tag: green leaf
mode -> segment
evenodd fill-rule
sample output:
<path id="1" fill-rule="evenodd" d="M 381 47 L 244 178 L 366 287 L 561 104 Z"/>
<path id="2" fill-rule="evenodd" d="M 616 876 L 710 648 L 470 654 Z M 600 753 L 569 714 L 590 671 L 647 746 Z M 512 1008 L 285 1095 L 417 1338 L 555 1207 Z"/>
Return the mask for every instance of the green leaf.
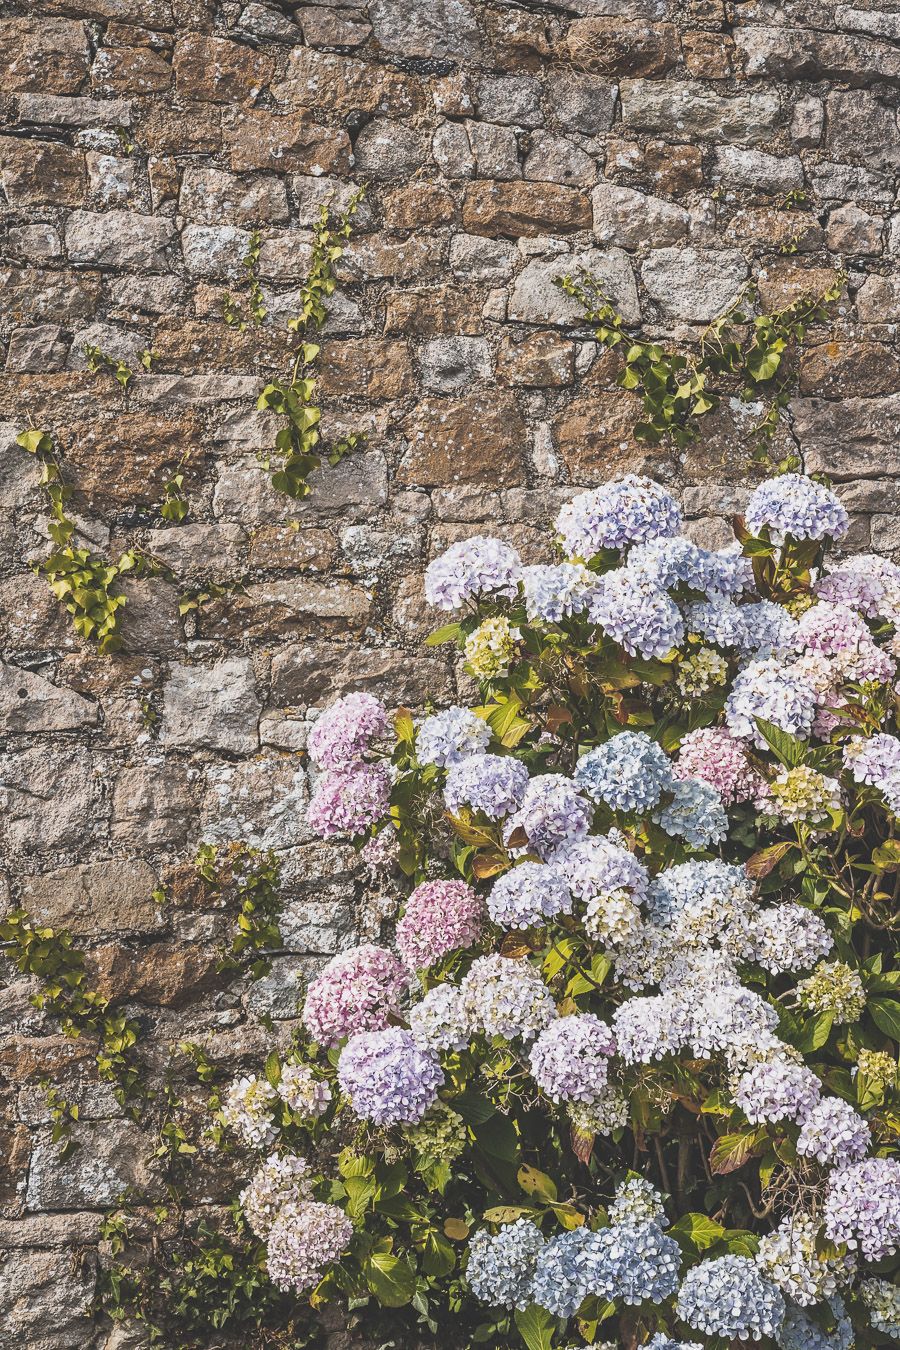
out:
<path id="1" fill-rule="evenodd" d="M 442 626 L 430 634 L 425 640 L 425 646 L 438 646 L 458 639 L 462 631 L 461 627 L 459 623 L 455 623 Z"/>
<path id="2" fill-rule="evenodd" d="M 423 1249 L 422 1266 L 426 1273 L 435 1276 L 447 1275 L 454 1267 L 456 1263 L 456 1255 L 452 1246 L 443 1235 L 433 1230 L 426 1235 Z"/>
<path id="3" fill-rule="evenodd" d="M 528 1196 L 535 1196 L 548 1202 L 556 1201 L 558 1194 L 557 1187 L 553 1180 L 545 1173 L 530 1165 L 523 1165 L 518 1169 L 517 1178 L 522 1189 Z"/>
<path id="4" fill-rule="evenodd" d="M 679 1241 L 688 1244 L 697 1251 L 704 1251 L 722 1238 L 726 1230 L 724 1226 L 699 1213 L 687 1213 L 667 1230 Z"/>
<path id="5" fill-rule="evenodd" d="M 780 729 L 772 723 L 758 717 L 755 722 L 761 734 L 780 762 L 788 768 L 796 767 L 804 762 L 808 748 L 805 742 L 801 741 Z"/>
<path id="6" fill-rule="evenodd" d="M 363 1264 L 363 1271 L 367 1285 L 383 1307 L 399 1307 L 409 1303 L 416 1292 L 416 1277 L 408 1261 L 404 1258 L 385 1252 L 376 1252 L 371 1254 Z"/>
<path id="7" fill-rule="evenodd" d="M 274 1049 L 266 1059 L 264 1070 L 266 1078 L 269 1083 L 273 1088 L 277 1088 L 281 1080 L 281 1065 L 278 1052 Z"/>
<path id="8" fill-rule="evenodd" d="M 825 1045 L 830 1035 L 834 1020 L 834 1013 L 830 1011 L 824 1011 L 807 1020 L 795 1042 L 797 1048 L 805 1054 L 809 1054 Z"/>
<path id="9" fill-rule="evenodd" d="M 714 1175 L 723 1175 L 738 1170 L 758 1151 L 765 1137 L 765 1130 L 754 1130 L 749 1132 L 723 1134 L 717 1139 L 710 1153 L 710 1168 Z"/>
<path id="10" fill-rule="evenodd" d="M 883 999 L 879 998 L 870 1000 L 868 1007 L 869 1012 L 879 1029 L 900 1044 L 900 1001 L 892 999 Z"/>
<path id="11" fill-rule="evenodd" d="M 548 1350 L 552 1347 L 557 1326 L 557 1321 L 550 1313 L 536 1305 L 530 1305 L 527 1309 L 516 1311 L 514 1320 L 517 1328 L 528 1350 Z"/>

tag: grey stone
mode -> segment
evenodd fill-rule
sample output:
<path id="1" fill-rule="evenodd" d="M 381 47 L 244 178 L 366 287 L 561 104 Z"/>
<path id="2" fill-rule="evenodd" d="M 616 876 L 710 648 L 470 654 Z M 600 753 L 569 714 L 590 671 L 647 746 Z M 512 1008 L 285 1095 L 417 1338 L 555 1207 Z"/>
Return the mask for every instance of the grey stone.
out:
<path id="1" fill-rule="evenodd" d="M 270 973 L 252 984 L 246 997 L 247 1011 L 257 1017 L 270 1017 L 277 1021 L 291 1020 L 299 1017 L 301 995 L 309 977 L 320 970 L 325 960 L 304 956 L 285 956 L 273 958 Z"/>
<path id="2" fill-rule="evenodd" d="M 420 558 L 422 549 L 422 531 L 414 528 L 411 532 L 403 532 L 398 525 L 388 530 L 380 530 L 365 524 L 347 526 L 340 534 L 341 549 L 354 574 L 370 577 L 389 568 L 394 568 L 399 563 L 408 562 Z M 448 339 L 452 341 L 471 341 L 468 339 Z M 484 352 L 490 370 L 489 355 Z"/>
<path id="3" fill-rule="evenodd" d="M 807 165 L 807 175 L 814 196 L 819 199 L 864 201 L 880 204 L 892 203 L 895 196 L 895 189 L 892 177 L 885 173 L 860 166 L 836 163 L 829 160 L 819 160 Z"/>
<path id="4" fill-rule="evenodd" d="M 215 557 L 218 575 L 234 576 L 240 569 L 247 542 L 246 533 L 239 525 L 227 523 L 218 525 L 197 523 L 153 531 L 148 540 L 147 550 L 180 578 L 196 578 L 207 575 L 211 558 Z"/>
<path id="5" fill-rule="evenodd" d="M 26 733 L 68 731 L 96 725 L 99 719 L 98 704 L 69 689 L 58 686 L 41 676 L 12 665 L 0 664 L 0 728 L 7 733 Z"/>
<path id="6" fill-rule="evenodd" d="M 62 242 L 56 229 L 48 223 L 39 223 L 12 227 L 9 232 L 10 246 L 24 258 L 31 261 L 43 261 L 60 257 L 62 252 Z"/>
<path id="7" fill-rule="evenodd" d="M 95 196 L 99 204 L 108 207 L 122 205 L 128 201 L 134 190 L 134 160 L 117 155 L 90 150 L 85 157 L 90 192 Z"/>
<path id="8" fill-rule="evenodd" d="M 259 378 L 254 376 L 214 374 L 191 375 L 143 375 L 135 384 L 132 397 L 138 402 L 150 405 L 169 404 L 223 403 L 229 401 L 250 401 L 259 393 Z"/>
<path id="9" fill-rule="evenodd" d="M 388 488 L 387 467 L 384 456 L 369 450 L 365 455 L 348 457 L 326 471 L 317 482 L 315 492 L 309 501 L 298 503 L 273 489 L 266 475 L 254 459 L 221 466 L 214 492 L 214 511 L 219 518 L 251 525 L 270 523 L 308 515 L 332 512 L 352 515 L 362 510 L 368 516 L 374 507 L 386 501 Z"/>
<path id="10" fill-rule="evenodd" d="M 470 147 L 475 159 L 476 173 L 481 177 L 504 180 L 512 180 L 521 177 L 517 136 L 515 130 L 508 126 L 472 121 L 467 124 L 467 131 Z"/>
<path id="11" fill-rule="evenodd" d="M 149 865 L 137 859 L 119 858 L 112 860 L 69 867 L 23 879 L 23 898 L 27 909 L 37 920 L 57 928 L 65 928 L 74 933 L 93 936 L 103 933 L 152 932 L 163 926 L 164 920 L 152 893 L 157 885 L 157 877 Z"/>
<path id="12" fill-rule="evenodd" d="M 824 472 L 839 480 L 859 478 L 880 478 L 886 473 L 900 474 L 900 457 L 894 448 L 900 441 L 900 394 L 874 398 L 849 397 L 838 401 L 811 398 L 791 400 L 790 408 L 794 433 L 799 441 L 807 473 Z"/>
<path id="13" fill-rule="evenodd" d="M 780 116 L 780 104 L 777 94 L 769 92 L 724 96 L 716 94 L 691 82 L 644 80 L 627 80 L 622 82 L 620 91 L 624 124 L 632 129 L 656 132 L 685 141 L 695 137 L 713 141 L 754 144 L 769 140 Z"/>
<path id="14" fill-rule="evenodd" d="M 595 136 L 611 130 L 619 90 L 616 84 L 599 76 L 567 72 L 564 77 L 550 80 L 546 93 L 547 103 L 553 117 L 565 128 L 581 135 Z"/>
<path id="15" fill-rule="evenodd" d="M 151 314 L 176 313 L 181 311 L 185 285 L 180 278 L 169 276 L 111 276 L 107 276 L 107 289 L 112 304 L 120 309 L 129 311 L 129 318 L 134 314 Z"/>
<path id="16" fill-rule="evenodd" d="M 313 226 L 318 219 L 322 205 L 328 202 L 332 210 L 339 213 L 345 211 L 358 188 L 358 183 L 328 176 L 315 177 L 306 175 L 294 175 L 290 181 L 296 205 L 296 223 L 302 226 Z M 361 228 L 371 220 L 371 210 L 363 201 L 358 207 L 354 222 Z"/>
<path id="17" fill-rule="evenodd" d="M 214 763 L 207 768 L 201 816 L 202 838 L 212 842 L 244 841 L 257 848 L 289 848 L 311 837 L 305 822 L 308 794 L 307 775 L 297 759 L 270 753 L 241 763 Z"/>
<path id="18" fill-rule="evenodd" d="M 237 754 L 250 754 L 258 748 L 258 723 L 261 703 L 251 663 L 247 658 L 233 657 L 205 667 L 173 663 L 164 691 L 161 725 L 161 741 L 171 747 L 216 749 Z"/>
<path id="19" fill-rule="evenodd" d="M 438 126 L 432 138 L 432 154 L 437 165 L 445 176 L 454 179 L 473 178 L 475 171 L 475 159 L 467 132 L 463 124 L 447 121 Z"/>
<path id="20" fill-rule="evenodd" d="M 894 275 L 884 276 L 873 274 L 868 277 L 857 294 L 856 301 L 858 317 L 864 322 L 897 322 L 900 318 L 900 277 Z"/>
<path id="21" fill-rule="evenodd" d="M 63 369 L 69 349 L 69 342 L 60 326 L 53 324 L 43 324 L 29 327 L 13 329 L 7 350 L 6 369 L 18 373 L 50 373 Z"/>
<path id="22" fill-rule="evenodd" d="M 214 278 L 233 278 L 242 274 L 241 260 L 246 254 L 250 239 L 250 232 L 232 225 L 215 226 L 189 225 L 181 233 L 181 244 L 186 268 L 192 275 Z"/>
<path id="23" fill-rule="evenodd" d="M 515 279 L 509 301 L 508 316 L 510 320 L 568 326 L 583 324 L 583 312 L 577 301 L 566 295 L 554 282 L 563 275 L 576 276 L 580 270 L 591 271 L 609 294 L 627 322 L 634 323 L 640 319 L 640 309 L 634 275 L 627 255 L 618 248 L 592 249 L 548 260 L 538 259 L 531 260 Z"/>
<path id="24" fill-rule="evenodd" d="M 272 702 L 284 707 L 319 705 L 337 695 L 354 689 L 365 690 L 396 704 L 417 707 L 432 699 L 438 702 L 449 696 L 452 687 L 447 669 L 441 655 L 419 656 L 398 649 L 355 647 L 346 651 L 341 645 L 313 641 L 286 646 L 274 655 L 272 663 Z"/>
<path id="25" fill-rule="evenodd" d="M 829 251 L 847 255 L 875 255 L 882 251 L 883 218 L 870 215 L 852 203 L 847 203 L 831 212 L 828 218 L 826 240 Z"/>
<path id="26" fill-rule="evenodd" d="M 124 362 L 134 369 L 140 369 L 140 353 L 149 346 L 147 338 L 117 325 L 99 320 L 74 332 L 66 367 L 73 370 L 88 370 L 88 360 L 85 347 L 97 347 L 106 355 Z"/>
<path id="27" fill-rule="evenodd" d="M 827 99 L 827 124 L 825 147 L 830 157 L 837 161 L 863 161 L 869 168 L 895 170 L 900 164 L 900 133 L 896 108 L 887 106 L 875 96 L 863 90 L 833 91 Z"/>
<path id="28" fill-rule="evenodd" d="M 3 1343 L 29 1350 L 70 1350 L 76 1346 L 87 1346 L 92 1343 L 93 1305 L 96 1280 L 96 1258 L 84 1252 L 82 1261 L 74 1261 L 72 1251 L 57 1248 L 52 1250 L 34 1249 L 7 1250 L 0 1268 L 0 1325 L 3 1329 Z"/>
<path id="29" fill-rule="evenodd" d="M 474 382 L 489 377 L 491 373 L 490 349 L 483 338 L 452 336 L 433 339 L 425 343 L 420 352 L 420 362 L 424 386 L 432 390 L 448 393 L 467 388 Z"/>
<path id="30" fill-rule="evenodd" d="M 570 139 L 553 132 L 537 130 L 531 138 L 531 148 L 525 160 L 524 178 L 534 181 L 549 181 L 578 186 L 589 186 L 595 182 L 597 175 L 597 166 L 595 160 Z"/>
<path id="31" fill-rule="evenodd" d="M 825 32 L 814 28 L 751 25 L 736 28 L 734 34 L 736 48 L 743 61 L 746 74 L 751 77 L 764 76 L 785 80 L 807 79 L 817 81 L 829 79 L 865 84 L 871 80 L 873 71 L 877 71 L 880 80 L 900 83 L 900 52 L 888 43 L 866 38 Z"/>
<path id="32" fill-rule="evenodd" d="M 409 176 L 421 165 L 427 155 L 427 146 L 423 134 L 407 124 L 385 118 L 375 118 L 360 131 L 354 145 L 354 162 L 359 169 L 374 176 L 389 178 Z"/>
<path id="33" fill-rule="evenodd" d="M 260 39 L 296 43 L 299 39 L 300 31 L 296 22 L 280 11 L 273 5 L 254 2 L 246 6 L 241 12 L 237 25 L 240 29 Z"/>
<path id="34" fill-rule="evenodd" d="M 180 212 L 190 220 L 210 225 L 232 224 L 236 225 L 285 223 L 289 217 L 285 186 L 275 175 L 259 174 L 237 175 L 216 169 L 188 166 L 184 171 L 178 200 Z"/>
<path id="35" fill-rule="evenodd" d="M 126 1188 L 132 1186 L 139 1190 L 145 1203 L 161 1198 L 163 1192 L 153 1157 L 154 1139 L 130 1121 L 102 1122 L 84 1122 L 79 1128 L 80 1149 L 64 1161 L 59 1159 L 59 1145 L 51 1142 L 49 1136 L 36 1142 L 31 1155 L 26 1203 L 28 1209 L 75 1210 L 112 1207 Z"/>
<path id="36" fill-rule="evenodd" d="M 689 213 L 680 207 L 662 200 L 619 185 L 604 183 L 595 187 L 592 197 L 594 223 L 593 232 L 599 243 L 616 244 L 626 248 L 638 248 L 646 244 L 656 247 L 674 243 L 688 235 L 691 221 Z"/>
<path id="37" fill-rule="evenodd" d="M 462 279 L 484 281 L 506 281 L 511 277 L 516 253 L 515 246 L 509 242 L 481 236 L 459 233 L 451 238 L 449 258 L 451 267 Z"/>
<path id="38" fill-rule="evenodd" d="M 89 98 L 68 97 L 40 94 L 20 94 L 17 99 L 20 122 L 38 125 L 51 125 L 75 127 L 130 127 L 134 121 L 131 100 L 117 99 L 94 100 Z"/>
<path id="39" fill-rule="evenodd" d="M 407 56 L 445 58 L 465 61 L 477 57 L 480 44 L 475 8 L 468 0 L 372 0 L 367 10 L 377 45 L 387 51 Z"/>
<path id="40" fill-rule="evenodd" d="M 529 75 L 485 75 L 479 79 L 477 87 L 477 102 L 479 117 L 487 121 L 527 128 L 534 128 L 542 125 L 544 120 L 541 105 L 541 85 L 538 79 Z"/>
<path id="41" fill-rule="evenodd" d="M 279 924 L 285 949 L 289 952 L 301 954 L 311 953 L 332 956 L 353 941 L 353 916 L 348 904 L 337 899 L 333 900 L 318 898 L 314 901 L 304 900 L 295 900 L 284 906 Z"/>
<path id="42" fill-rule="evenodd" d="M 900 11 L 889 12 L 875 11 L 839 3 L 835 11 L 834 20 L 838 27 L 875 36 L 880 36 L 896 40 L 900 39 Z"/>
<path id="43" fill-rule="evenodd" d="M 102 817 L 98 786 L 94 778 L 91 757 L 84 748 L 44 746 L 0 756 L 0 833 L 9 849 L 24 853 L 46 853 L 84 845 L 90 842 Z"/>
<path id="44" fill-rule="evenodd" d="M 791 123 L 791 143 L 799 148 L 811 148 L 820 145 L 824 127 L 824 105 L 821 99 L 807 95 L 798 99 L 795 105 Z"/>
<path id="45" fill-rule="evenodd" d="M 900 546 L 900 519 L 896 514 L 884 515 L 875 514 L 871 519 L 871 543 L 874 551 L 894 553 Z"/>
<path id="46" fill-rule="evenodd" d="M 722 181 L 725 185 L 760 189 L 768 194 L 785 193 L 802 186 L 804 180 L 802 163 L 797 155 L 785 157 L 775 156 L 759 150 L 739 148 L 734 146 L 723 146 L 715 151 L 713 181 Z"/>
<path id="47" fill-rule="evenodd" d="M 71 261 L 96 265 L 140 269 L 152 272 L 169 271 L 164 251 L 174 235 L 174 225 L 171 220 L 122 210 L 103 212 L 76 210 L 68 218 L 65 234 L 66 247 Z"/>
<path id="48" fill-rule="evenodd" d="M 658 249 L 642 264 L 642 281 L 648 292 L 668 316 L 692 322 L 708 322 L 724 311 L 734 300 L 748 274 L 748 267 L 743 255 L 733 249 L 716 251 L 687 247 Z"/>

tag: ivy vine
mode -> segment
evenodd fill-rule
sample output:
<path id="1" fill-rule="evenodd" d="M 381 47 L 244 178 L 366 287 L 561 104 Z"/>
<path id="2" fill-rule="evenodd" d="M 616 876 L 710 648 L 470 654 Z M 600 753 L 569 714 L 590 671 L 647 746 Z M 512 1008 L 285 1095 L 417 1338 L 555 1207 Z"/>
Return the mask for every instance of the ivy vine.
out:
<path id="1" fill-rule="evenodd" d="M 282 941 L 278 921 L 281 907 L 280 890 L 280 865 L 272 850 L 261 851 L 244 842 L 234 842 L 222 853 L 217 845 L 201 843 L 195 861 L 196 870 L 215 896 L 225 897 L 226 892 L 232 892 L 237 908 L 234 933 L 219 962 L 219 971 L 235 973 L 246 970 L 252 980 L 262 978 L 272 968 L 267 953 L 282 946 Z"/>
<path id="2" fill-rule="evenodd" d="M 112 374 L 124 392 L 135 373 L 123 359 L 114 357 L 102 350 L 98 345 L 86 344 L 83 349 L 87 362 L 88 369 L 92 374 L 107 371 Z M 151 369 L 154 353 L 149 349 L 144 349 L 139 355 L 140 364 L 147 372 Z"/>
<path id="3" fill-rule="evenodd" d="M 643 416 L 633 424 L 635 439 L 654 446 L 666 438 L 682 449 L 699 436 L 699 418 L 718 407 L 725 396 L 736 396 L 744 403 L 766 401 L 765 412 L 753 431 L 754 458 L 781 473 L 798 468 L 799 460 L 793 455 L 779 461 L 772 459 L 772 445 L 782 412 L 791 397 L 795 378 L 783 358 L 802 344 L 811 325 L 824 321 L 843 290 L 847 275 L 839 273 L 819 295 L 803 295 L 775 313 L 753 313 L 759 295 L 755 283 L 747 283 L 734 303 L 704 330 L 694 351 L 671 351 L 628 326 L 593 273 L 582 271 L 577 277 L 565 276 L 554 279 L 563 292 L 579 302 L 599 344 L 611 351 L 619 349 L 625 364 L 616 381 L 621 388 L 635 391 L 641 397 Z"/>
<path id="4" fill-rule="evenodd" d="M 226 323 L 241 332 L 245 332 L 249 324 L 260 327 L 268 312 L 264 302 L 258 267 L 261 247 L 261 236 L 258 230 L 252 232 L 247 250 L 241 261 L 247 277 L 249 300 L 246 309 L 228 292 L 224 295 L 222 305 L 224 318 Z"/>
<path id="5" fill-rule="evenodd" d="M 332 466 L 365 441 L 364 433 L 352 433 L 320 450 L 321 409 L 316 402 L 317 379 L 315 368 L 321 347 L 309 337 L 322 328 L 327 316 L 327 301 L 337 287 L 333 264 L 344 254 L 343 242 L 350 236 L 353 218 L 364 194 L 361 188 L 351 198 L 344 212 L 333 220 L 328 204 L 324 204 L 313 230 L 312 257 L 307 275 L 300 289 L 301 311 L 288 321 L 288 330 L 299 339 L 292 352 L 290 374 L 284 379 L 273 379 L 262 389 L 257 402 L 258 409 L 272 411 L 286 422 L 276 435 L 274 448 L 278 458 L 271 479 L 274 489 L 296 499 L 302 499 L 311 492 L 308 476 L 326 461 Z M 273 454 L 260 456 L 266 471 L 273 469 Z"/>

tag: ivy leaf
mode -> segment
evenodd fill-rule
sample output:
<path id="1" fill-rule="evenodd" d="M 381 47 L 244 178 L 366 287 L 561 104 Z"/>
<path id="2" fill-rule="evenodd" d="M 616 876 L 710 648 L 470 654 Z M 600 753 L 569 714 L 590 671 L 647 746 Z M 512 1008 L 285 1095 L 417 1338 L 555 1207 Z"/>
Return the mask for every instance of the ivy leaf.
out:
<path id="1" fill-rule="evenodd" d="M 868 1009 L 877 1026 L 887 1035 L 896 1042 L 900 1042 L 900 1001 L 892 999 L 879 999 L 871 999 L 868 1005 Z"/>
<path id="2" fill-rule="evenodd" d="M 517 1328 L 528 1350 L 551 1350 L 557 1327 L 556 1319 L 544 1309 L 531 1304 L 528 1308 L 516 1311 L 514 1320 Z"/>

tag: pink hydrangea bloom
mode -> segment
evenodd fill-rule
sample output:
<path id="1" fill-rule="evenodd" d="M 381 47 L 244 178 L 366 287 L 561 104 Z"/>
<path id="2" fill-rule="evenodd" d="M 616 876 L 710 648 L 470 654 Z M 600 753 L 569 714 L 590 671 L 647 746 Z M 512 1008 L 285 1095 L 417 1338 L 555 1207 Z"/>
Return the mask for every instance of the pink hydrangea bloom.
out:
<path id="1" fill-rule="evenodd" d="M 469 946 L 479 938 L 482 928 L 484 908 L 482 901 L 465 882 L 436 880 L 422 883 L 409 896 L 404 915 L 397 924 L 396 935 L 397 948 L 407 967 L 412 970 L 428 968 L 451 951 Z"/>
<path id="2" fill-rule="evenodd" d="M 766 784 L 747 759 L 744 744 L 724 728 L 704 728 L 687 734 L 683 739 L 674 770 L 679 779 L 700 779 L 716 789 L 725 804 L 759 800 L 766 793 Z"/>
<path id="3" fill-rule="evenodd" d="M 388 812 L 391 781 L 390 772 L 386 765 L 380 764 L 363 764 L 347 769 L 327 771 L 317 782 L 307 813 L 307 823 L 316 834 L 325 839 L 338 834 L 359 835 Z"/>
<path id="4" fill-rule="evenodd" d="M 313 763 L 322 768 L 332 770 L 349 768 L 358 765 L 373 741 L 387 734 L 389 726 L 386 710 L 379 700 L 364 691 L 348 695 L 338 700 L 320 716 L 309 736 L 308 743 L 309 756 Z"/>
<path id="5" fill-rule="evenodd" d="M 315 1041 L 329 1047 L 357 1032 L 382 1029 L 387 1026 L 392 1015 L 398 1015 L 402 997 L 408 986 L 409 974 L 392 952 L 367 942 L 335 956 L 309 985 L 302 1013 L 304 1024 Z"/>

